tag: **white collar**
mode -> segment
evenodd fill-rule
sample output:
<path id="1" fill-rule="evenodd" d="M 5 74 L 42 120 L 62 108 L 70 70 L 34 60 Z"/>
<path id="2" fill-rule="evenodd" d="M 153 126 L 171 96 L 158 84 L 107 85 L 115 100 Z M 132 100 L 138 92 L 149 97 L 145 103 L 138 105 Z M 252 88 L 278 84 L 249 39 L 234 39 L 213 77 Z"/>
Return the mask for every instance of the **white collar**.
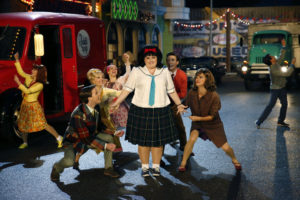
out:
<path id="1" fill-rule="evenodd" d="M 156 69 L 153 75 L 151 74 L 150 73 L 147 67 L 145 66 L 143 67 L 139 67 L 142 72 L 147 75 L 152 76 L 156 76 L 160 74 L 164 68 L 165 67 L 160 68 L 156 68 Z"/>
<path id="2" fill-rule="evenodd" d="M 177 69 L 173 72 L 169 70 L 172 76 L 172 74 L 173 74 L 175 78 L 178 68 L 175 68 Z"/>
<path id="3" fill-rule="evenodd" d="M 90 107 L 86 104 L 87 107 L 91 114 L 93 115 L 95 109 Z"/>

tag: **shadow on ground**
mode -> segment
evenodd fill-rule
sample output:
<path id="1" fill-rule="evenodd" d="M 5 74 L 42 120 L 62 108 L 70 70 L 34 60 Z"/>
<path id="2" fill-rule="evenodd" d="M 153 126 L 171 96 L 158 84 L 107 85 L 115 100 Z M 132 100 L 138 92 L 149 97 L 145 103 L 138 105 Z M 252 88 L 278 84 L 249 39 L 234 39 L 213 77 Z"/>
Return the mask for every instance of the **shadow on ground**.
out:
<path id="1" fill-rule="evenodd" d="M 117 159 L 122 177 L 118 179 L 114 179 L 103 176 L 103 169 L 97 169 L 81 170 L 79 175 L 75 179 L 79 182 L 68 184 L 61 182 L 56 183 L 60 190 L 68 194 L 72 200 L 83 199 L 104 199 L 113 200 L 117 199 L 152 200 L 162 199 L 183 200 L 193 200 L 191 199 L 204 200 L 209 199 L 214 200 L 257 199 L 255 200 L 268 199 L 255 186 L 246 179 L 242 172 L 238 172 L 234 175 L 223 174 L 209 175 L 202 174 L 208 169 L 199 166 L 192 157 L 189 161 L 189 167 L 187 171 L 183 173 L 177 171 L 174 166 L 178 166 L 178 162 L 181 157 L 180 152 L 173 156 L 165 156 L 165 158 L 170 164 L 165 167 L 162 171 L 162 176 L 158 177 L 151 176 L 146 178 L 138 177 L 140 172 L 140 165 L 137 154 L 124 152 L 118 155 Z M 140 184 L 139 178 L 144 181 Z M 130 180 L 132 178 L 137 180 Z"/>

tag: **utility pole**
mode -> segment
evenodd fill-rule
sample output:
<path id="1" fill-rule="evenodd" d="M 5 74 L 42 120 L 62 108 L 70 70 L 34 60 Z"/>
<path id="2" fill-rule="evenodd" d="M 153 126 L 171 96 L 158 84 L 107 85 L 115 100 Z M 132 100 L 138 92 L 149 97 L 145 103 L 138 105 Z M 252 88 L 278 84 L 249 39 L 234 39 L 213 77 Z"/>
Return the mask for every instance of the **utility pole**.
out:
<path id="1" fill-rule="evenodd" d="M 92 16 L 96 17 L 96 0 L 91 0 L 92 8 Z"/>
<path id="2" fill-rule="evenodd" d="M 210 38 L 209 43 L 210 41 L 209 48 L 209 56 L 212 56 L 212 21 L 213 7 L 213 0 L 210 0 L 210 35 L 209 40 Z"/>
<path id="3" fill-rule="evenodd" d="M 227 72 L 231 72 L 231 43 L 230 45 L 231 37 L 231 30 L 230 13 L 228 9 L 226 12 L 226 26 L 227 24 L 226 29 L 226 64 Z"/>

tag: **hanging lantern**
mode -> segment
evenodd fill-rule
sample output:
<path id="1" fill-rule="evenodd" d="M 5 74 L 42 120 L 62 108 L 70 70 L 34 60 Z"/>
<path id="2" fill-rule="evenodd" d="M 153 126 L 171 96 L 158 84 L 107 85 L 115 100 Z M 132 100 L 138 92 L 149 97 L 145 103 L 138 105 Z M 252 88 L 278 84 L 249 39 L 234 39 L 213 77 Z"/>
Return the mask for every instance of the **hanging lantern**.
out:
<path id="1" fill-rule="evenodd" d="M 35 34 L 34 37 L 35 54 L 37 56 L 43 56 L 44 54 L 44 48 L 43 35 L 41 34 Z"/>

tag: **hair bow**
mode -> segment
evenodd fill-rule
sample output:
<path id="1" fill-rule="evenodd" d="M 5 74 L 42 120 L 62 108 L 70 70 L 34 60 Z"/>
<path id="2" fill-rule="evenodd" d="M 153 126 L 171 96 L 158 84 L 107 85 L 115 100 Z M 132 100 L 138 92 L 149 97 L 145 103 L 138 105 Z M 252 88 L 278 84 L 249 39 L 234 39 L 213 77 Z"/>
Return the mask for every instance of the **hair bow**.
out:
<path id="1" fill-rule="evenodd" d="M 157 53 L 157 52 L 156 48 L 146 48 L 148 49 L 144 49 L 144 54 L 147 54 L 145 53 L 150 52 Z"/>

